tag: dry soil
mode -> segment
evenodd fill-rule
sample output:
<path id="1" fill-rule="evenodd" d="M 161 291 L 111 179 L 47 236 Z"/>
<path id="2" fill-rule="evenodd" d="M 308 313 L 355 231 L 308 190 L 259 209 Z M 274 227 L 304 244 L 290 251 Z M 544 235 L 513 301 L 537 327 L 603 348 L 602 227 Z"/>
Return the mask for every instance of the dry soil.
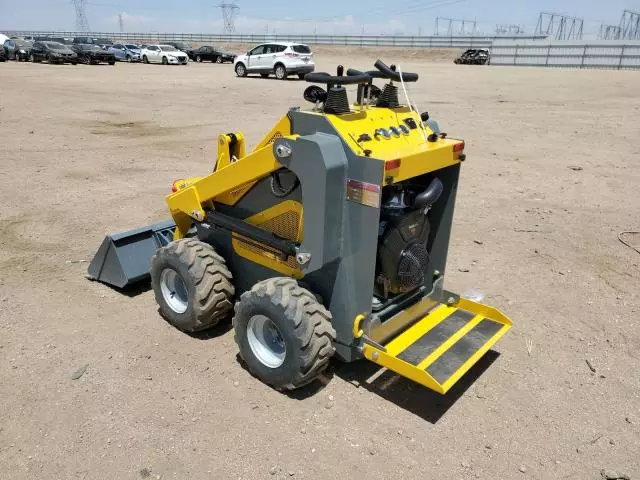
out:
<path id="1" fill-rule="evenodd" d="M 172 67 L 150 65 L 82 66 L 0 63 L 0 479 L 250 479 L 273 478 L 326 479 L 364 478 L 595 479 L 607 468 L 640 479 L 640 255 L 617 240 L 619 231 L 640 230 L 639 72 L 455 66 L 445 54 L 417 56 L 390 50 L 383 57 L 389 64 L 400 57 L 403 70 L 419 72 L 422 81 L 410 88 L 417 104 L 437 119 L 445 132 L 466 139 L 468 158 L 463 166 L 446 285 L 459 293 L 474 288 L 513 319 L 514 328 L 449 395 L 441 397 L 387 372 L 371 383 L 366 380 L 377 371 L 371 364 L 336 365 L 327 383 L 287 396 L 263 385 L 241 368 L 229 324 L 196 338 L 179 332 L 159 318 L 152 293 L 144 288 L 128 296 L 84 278 L 87 264 L 105 235 L 166 218 L 164 198 L 176 178 L 207 173 L 214 163 L 217 133 L 242 130 L 252 145 L 293 105 L 302 105 L 303 82 L 236 78 L 230 65 L 200 64 Z M 338 63 L 359 68 L 372 67 L 377 52 L 334 48 L 317 51 L 318 70 L 333 70 Z M 85 373 L 75 381 L 72 375 L 87 364 Z"/>

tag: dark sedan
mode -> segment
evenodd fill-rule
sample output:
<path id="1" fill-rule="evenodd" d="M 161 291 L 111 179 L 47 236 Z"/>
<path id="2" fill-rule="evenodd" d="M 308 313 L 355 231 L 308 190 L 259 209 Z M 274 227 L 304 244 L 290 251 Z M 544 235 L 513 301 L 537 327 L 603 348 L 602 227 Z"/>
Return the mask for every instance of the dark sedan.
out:
<path id="1" fill-rule="evenodd" d="M 72 49 L 78 54 L 78 61 L 81 63 L 90 64 L 107 63 L 111 65 L 115 65 L 116 59 L 114 55 L 104 50 L 100 46 L 93 44 L 73 44 Z"/>
<path id="2" fill-rule="evenodd" d="M 31 61 L 35 63 L 46 61 L 51 64 L 54 63 L 70 63 L 73 65 L 77 64 L 78 60 L 78 55 L 68 46 L 60 43 L 48 41 L 36 41 L 33 45 L 31 52 Z"/>
<path id="3" fill-rule="evenodd" d="M 10 39 L 5 41 L 3 46 L 7 59 L 12 59 L 18 61 L 27 61 L 29 58 L 30 52 L 33 45 L 33 41 L 31 41 L 20 39 Z"/>
<path id="4" fill-rule="evenodd" d="M 202 46 L 199 48 L 188 52 L 189 57 L 193 60 L 198 62 L 207 61 L 211 61 L 217 63 L 221 63 L 228 62 L 233 63 L 236 56 L 232 53 L 216 47 L 208 46 Z"/>

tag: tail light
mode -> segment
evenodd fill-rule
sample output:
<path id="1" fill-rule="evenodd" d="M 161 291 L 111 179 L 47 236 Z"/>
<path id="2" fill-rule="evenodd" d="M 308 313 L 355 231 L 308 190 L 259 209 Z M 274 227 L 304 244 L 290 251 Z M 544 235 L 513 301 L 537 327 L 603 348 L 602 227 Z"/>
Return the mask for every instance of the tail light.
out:
<path id="1" fill-rule="evenodd" d="M 459 143 L 458 143 L 453 146 L 453 150 L 455 153 L 459 153 L 463 151 L 465 147 L 465 143 L 463 142 Z"/>
<path id="2" fill-rule="evenodd" d="M 401 161 L 400 159 L 396 159 L 389 161 L 385 162 L 385 171 L 393 170 L 400 167 Z"/>

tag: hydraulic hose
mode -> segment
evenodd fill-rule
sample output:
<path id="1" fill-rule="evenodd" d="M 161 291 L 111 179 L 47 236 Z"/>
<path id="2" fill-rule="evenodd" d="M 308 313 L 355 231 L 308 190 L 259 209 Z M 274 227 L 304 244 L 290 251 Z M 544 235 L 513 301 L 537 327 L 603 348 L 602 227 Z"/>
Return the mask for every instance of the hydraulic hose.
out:
<path id="1" fill-rule="evenodd" d="M 418 208 L 429 208 L 438 200 L 442 193 L 444 188 L 442 182 L 438 178 L 434 178 L 430 183 L 428 187 L 421 193 L 416 196 L 413 202 L 412 206 Z"/>

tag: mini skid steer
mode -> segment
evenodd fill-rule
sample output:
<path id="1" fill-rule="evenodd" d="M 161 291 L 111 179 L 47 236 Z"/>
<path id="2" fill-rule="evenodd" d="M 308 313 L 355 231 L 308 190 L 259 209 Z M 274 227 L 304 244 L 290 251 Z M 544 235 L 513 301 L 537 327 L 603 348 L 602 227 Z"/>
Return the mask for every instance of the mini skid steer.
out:
<path id="1" fill-rule="evenodd" d="M 162 316 L 177 328 L 188 333 L 209 328 L 233 315 L 233 326 L 240 355 L 251 373 L 278 390 L 296 389 L 318 378 L 334 355 L 346 363 L 364 358 L 444 395 L 511 327 L 511 321 L 500 311 L 444 290 L 443 282 L 461 162 L 465 159 L 464 142 L 439 132 L 437 124 L 415 110 L 406 94 L 406 83 L 417 81 L 418 77 L 377 60 L 374 71 L 364 72 L 338 67 L 337 75 L 310 73 L 304 78 L 311 84 L 303 96 L 314 105 L 308 111 L 292 107 L 250 154 L 245 152 L 245 139 L 241 132 L 219 135 L 216 169 L 206 176 L 176 180 L 167 201 L 172 220 L 105 238 L 89 268 L 89 277 L 121 288 L 149 277 Z M 357 85 L 357 101 L 350 105 L 345 85 Z M 399 85 L 405 93 L 406 103 L 399 102 Z M 372 82 L 382 78 L 382 89 Z"/>

